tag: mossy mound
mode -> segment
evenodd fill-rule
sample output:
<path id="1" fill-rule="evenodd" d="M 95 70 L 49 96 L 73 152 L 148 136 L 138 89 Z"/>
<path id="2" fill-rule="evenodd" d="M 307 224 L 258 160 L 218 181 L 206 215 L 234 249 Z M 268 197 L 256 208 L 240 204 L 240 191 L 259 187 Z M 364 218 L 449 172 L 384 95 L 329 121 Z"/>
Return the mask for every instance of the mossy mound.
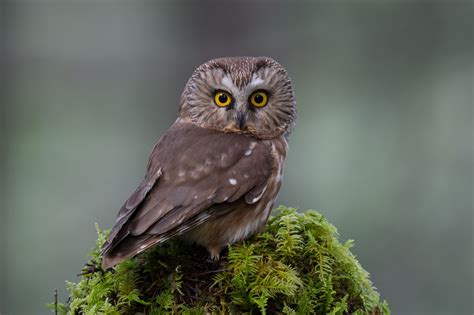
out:
<path id="1" fill-rule="evenodd" d="M 368 277 L 368 273 L 364 270 L 350 251 L 352 241 L 340 244 L 336 229 L 322 215 L 314 211 L 298 213 L 296 209 L 281 207 L 276 210 L 276 215 L 269 220 L 263 232 L 241 243 L 230 246 L 218 262 L 208 260 L 205 249 L 176 241 L 168 242 L 165 246 L 157 247 L 118 265 L 111 271 L 98 271 L 83 275 L 77 284 L 68 282 L 70 297 L 67 305 L 59 305 L 59 313 L 78 314 L 259 314 L 390 314 L 387 303 L 379 301 L 379 296 Z M 96 247 L 91 254 L 91 265 L 100 266 L 99 250 L 108 235 L 98 230 L 99 236 Z"/>

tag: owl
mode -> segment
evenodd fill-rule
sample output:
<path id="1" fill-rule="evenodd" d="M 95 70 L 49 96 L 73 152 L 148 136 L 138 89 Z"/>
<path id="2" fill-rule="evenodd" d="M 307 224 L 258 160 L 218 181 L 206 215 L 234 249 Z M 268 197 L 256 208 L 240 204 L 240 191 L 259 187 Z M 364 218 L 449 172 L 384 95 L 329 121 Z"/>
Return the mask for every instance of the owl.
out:
<path id="1" fill-rule="evenodd" d="M 218 259 L 221 250 L 228 245 L 244 239 L 257 232 L 265 225 L 281 185 L 284 163 L 288 148 L 287 138 L 294 126 L 296 117 L 296 103 L 290 79 L 285 69 L 276 61 L 267 57 L 231 57 L 211 60 L 198 67 L 187 83 L 181 96 L 178 118 L 156 144 L 151 154 L 144 179 L 119 211 L 113 228 L 102 249 L 102 267 L 106 269 L 153 246 L 177 237 L 205 246 L 213 259 Z"/>

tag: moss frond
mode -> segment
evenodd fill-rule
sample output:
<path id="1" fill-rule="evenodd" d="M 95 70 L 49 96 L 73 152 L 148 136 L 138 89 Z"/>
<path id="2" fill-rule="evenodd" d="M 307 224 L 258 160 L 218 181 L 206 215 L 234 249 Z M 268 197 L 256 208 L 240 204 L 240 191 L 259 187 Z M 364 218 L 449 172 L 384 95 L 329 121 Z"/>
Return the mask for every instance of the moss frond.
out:
<path id="1" fill-rule="evenodd" d="M 270 218 L 263 232 L 243 242 L 229 246 L 227 255 L 217 262 L 206 259 L 206 249 L 172 240 L 163 246 L 154 248 L 134 258 L 123 262 L 110 271 L 99 271 L 82 276 L 78 283 L 67 282 L 70 295 L 69 303 L 58 308 L 60 314 L 130 314 L 134 313 L 155 314 L 364 314 L 391 314 L 387 302 L 381 302 L 368 274 L 350 251 L 353 241 L 340 244 L 337 231 L 320 213 L 310 210 L 300 214 L 295 208 L 279 207 L 275 216 Z M 96 246 L 90 255 L 90 265 L 100 266 L 100 249 L 108 234 L 97 227 L 98 237 Z"/>

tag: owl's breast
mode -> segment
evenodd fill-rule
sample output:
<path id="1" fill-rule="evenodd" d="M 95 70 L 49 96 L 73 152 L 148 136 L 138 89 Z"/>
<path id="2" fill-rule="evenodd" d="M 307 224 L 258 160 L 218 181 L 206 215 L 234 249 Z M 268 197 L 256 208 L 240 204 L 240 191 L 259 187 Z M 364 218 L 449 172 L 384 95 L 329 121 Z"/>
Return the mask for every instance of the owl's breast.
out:
<path id="1" fill-rule="evenodd" d="M 227 245 L 240 241 L 259 231 L 266 223 L 276 198 L 280 189 L 283 175 L 284 162 L 287 150 L 287 143 L 284 137 L 274 140 L 266 140 L 271 158 L 271 172 L 261 195 L 256 203 L 247 203 L 245 196 L 233 202 L 225 202 L 211 206 L 219 209 L 217 212 L 225 213 L 214 218 L 191 230 L 183 236 L 187 239 L 195 242 L 206 247 L 212 255 L 217 256 L 221 249 Z"/>

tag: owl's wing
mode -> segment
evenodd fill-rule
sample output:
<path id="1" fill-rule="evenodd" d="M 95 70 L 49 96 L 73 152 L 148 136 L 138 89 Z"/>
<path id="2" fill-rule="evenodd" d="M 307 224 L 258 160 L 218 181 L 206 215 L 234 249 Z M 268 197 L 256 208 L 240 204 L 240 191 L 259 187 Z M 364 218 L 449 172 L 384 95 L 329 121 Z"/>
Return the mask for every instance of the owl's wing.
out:
<path id="1" fill-rule="evenodd" d="M 144 180 L 120 210 L 108 240 L 103 246 L 103 267 L 109 267 L 155 244 L 185 232 L 191 228 L 205 222 L 211 218 L 233 210 L 237 200 L 241 198 L 248 204 L 256 203 L 264 193 L 271 170 L 272 160 L 268 143 L 241 135 L 218 133 L 189 124 L 177 122 L 173 125 L 157 144 L 152 152 Z"/>

